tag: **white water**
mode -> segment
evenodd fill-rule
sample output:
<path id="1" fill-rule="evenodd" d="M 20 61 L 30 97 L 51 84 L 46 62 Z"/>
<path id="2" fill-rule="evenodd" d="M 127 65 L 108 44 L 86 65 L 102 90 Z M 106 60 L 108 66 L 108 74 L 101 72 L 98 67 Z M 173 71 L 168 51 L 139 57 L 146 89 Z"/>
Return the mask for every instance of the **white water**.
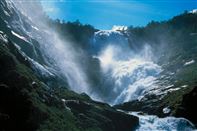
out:
<path id="1" fill-rule="evenodd" d="M 113 85 L 108 87 L 110 92 L 108 95 L 113 96 L 108 102 L 111 104 L 116 104 L 129 101 L 129 100 L 140 99 L 143 97 L 148 90 L 156 86 L 155 81 L 157 77 L 162 70 L 161 67 L 156 64 L 152 61 L 152 56 L 151 47 L 147 46 L 137 54 L 134 54 L 130 49 L 128 45 L 128 41 L 123 34 L 116 30 L 108 30 L 106 31 L 99 31 L 95 33 L 95 43 L 93 43 L 96 48 L 97 55 L 95 56 L 100 60 L 100 64 L 103 73 L 103 77 L 109 79 L 112 84 Z M 37 5 L 32 2 L 30 7 L 28 3 L 16 3 L 17 7 L 20 8 L 23 15 L 26 15 L 29 20 L 30 26 L 32 27 L 32 31 L 28 31 L 23 27 L 20 28 L 23 29 L 24 33 L 35 39 L 40 43 L 40 47 L 44 56 L 50 67 L 55 70 L 54 74 L 58 74 L 67 79 L 70 86 L 73 91 L 80 93 L 85 92 L 93 98 L 97 97 L 96 96 L 96 92 L 90 92 L 88 79 L 83 69 L 83 66 L 80 61 L 82 60 L 83 53 L 82 53 L 77 49 L 72 46 L 72 42 L 60 39 L 59 34 L 55 31 L 51 29 L 44 22 L 43 18 L 41 18 L 43 14 L 39 12 L 33 12 L 36 14 L 32 14 L 28 9 L 34 10 Z M 23 23 L 20 23 L 17 25 L 23 25 Z M 15 22 L 16 26 L 17 24 L 16 20 Z M 104 40 L 100 37 L 104 37 Z M 18 21 L 22 22 L 22 20 Z"/>
<path id="2" fill-rule="evenodd" d="M 66 78 L 67 78 L 69 84 L 72 89 L 73 90 L 79 93 L 86 92 L 88 92 L 88 88 L 89 88 L 88 82 L 86 78 L 86 75 L 81 67 L 83 65 L 80 65 L 80 59 L 75 49 L 71 46 L 69 42 L 65 41 L 62 41 L 58 36 L 58 35 L 53 32 L 49 31 L 47 31 L 46 37 L 44 34 L 45 41 L 41 43 L 41 47 L 44 52 L 48 58 L 51 62 L 50 64 L 54 67 L 53 68 Z"/>
<path id="3" fill-rule="evenodd" d="M 103 48 L 99 48 L 103 50 L 101 50 L 96 57 L 100 60 L 100 65 L 103 73 L 107 80 L 111 80 L 113 84 L 106 87 L 111 89 L 109 89 L 111 94 L 116 94 L 115 99 L 114 99 L 108 103 L 115 104 L 126 102 L 137 99 L 141 100 L 145 94 L 149 92 L 152 89 L 158 88 L 157 79 L 162 71 L 162 67 L 153 62 L 153 54 L 150 46 L 146 45 L 145 44 L 144 49 L 140 50 L 136 55 L 130 49 L 129 51 L 128 43 L 122 43 L 120 44 L 108 42 Z M 139 117 L 139 127 L 137 127 L 136 131 L 194 131 L 194 125 L 186 119 L 182 118 L 168 117 L 162 118 L 152 115 L 141 115 L 134 112 L 130 112 L 129 114 Z M 115 37 L 109 34 L 113 32 L 108 31 L 106 32 L 102 32 L 101 36 Z M 168 108 L 167 112 L 171 112 Z M 108 39 L 113 39 L 112 37 Z M 167 107 L 164 111 L 166 111 Z"/>
<path id="4" fill-rule="evenodd" d="M 121 46 L 111 43 L 107 46 L 105 45 L 96 57 L 100 60 L 100 62 L 104 76 L 112 80 L 114 86 L 109 87 L 112 93 L 116 95 L 115 99 L 112 102 L 112 104 L 120 103 L 136 99 L 141 99 L 145 93 L 156 85 L 154 83 L 162 69 L 161 67 L 152 61 L 152 55 L 151 48 L 147 46 L 142 51 L 135 55 L 130 51 L 128 51 L 128 46 L 123 42 Z M 70 42 L 61 40 L 58 35 L 55 31 L 49 29 L 49 27 L 42 27 L 36 26 L 36 32 L 25 32 L 33 37 L 39 41 L 42 49 L 44 53 L 48 60 L 50 59 L 49 64 L 60 74 L 64 76 L 68 79 L 69 84 L 73 90 L 80 93 L 85 92 L 89 94 L 89 87 L 86 75 L 81 67 L 79 54 L 77 52 L 71 45 Z M 130 114 L 135 115 L 140 118 L 140 125 L 137 130 L 140 131 L 148 131 L 152 130 L 159 131 L 157 130 L 168 131 L 174 130 L 181 131 L 190 131 L 193 127 L 191 123 L 185 119 L 181 118 L 168 117 L 164 118 L 159 118 L 156 116 L 141 115 L 133 113 Z M 108 38 L 111 34 L 106 34 Z M 42 36 L 42 39 L 39 37 Z"/>
<path id="5" fill-rule="evenodd" d="M 12 24 L 13 23 L 14 23 L 13 28 L 20 29 L 19 33 L 20 32 L 24 32 L 23 33 L 28 35 L 31 38 L 36 39 L 39 43 L 40 48 L 45 59 L 47 63 L 50 68 L 53 68 L 54 72 L 53 73 L 57 74 L 63 77 L 63 79 L 67 79 L 68 83 L 73 91 L 80 93 L 84 92 L 88 93 L 89 91 L 89 83 L 85 74 L 82 67 L 81 62 L 83 54 L 80 49 L 77 49 L 72 46 L 72 42 L 70 41 L 60 39 L 59 35 L 55 30 L 48 26 L 44 19 L 44 14 L 41 10 L 41 7 L 37 7 L 40 5 L 35 2 L 37 1 L 30 1 L 28 2 L 13 2 L 16 7 L 22 12 L 22 15 L 25 15 L 27 19 L 25 21 L 29 23 L 31 28 L 33 28 L 31 30 L 27 30 L 23 27 L 24 23 L 20 16 L 20 21 L 13 20 Z M 10 7 L 15 10 L 14 5 Z M 18 15 L 21 16 L 20 12 Z M 40 10 L 37 9 L 39 8 Z M 33 12 L 31 11 L 34 10 Z"/>
<path id="6" fill-rule="evenodd" d="M 111 82 L 111 86 L 107 87 L 110 92 L 109 95 L 113 94 L 115 96 L 108 102 L 111 104 L 117 104 L 130 101 L 131 100 L 141 99 L 149 90 L 158 86 L 154 83 L 162 70 L 160 66 L 153 62 L 153 57 L 151 47 L 147 45 L 141 50 L 136 54 L 129 48 L 128 43 L 126 39 L 121 33 L 117 33 L 117 31 L 101 31 L 96 33 L 95 32 L 96 45 L 97 43 L 96 47 L 101 46 L 103 46 L 98 48 L 101 49 L 96 57 L 100 60 L 100 65 L 103 73 L 103 77 L 105 77 L 107 81 L 105 82 Z M 110 42 L 104 44 L 104 47 L 101 43 L 100 45 L 100 39 L 102 40 L 106 35 L 107 33 L 107 37 L 110 37 L 105 40 Z M 113 41 L 113 38 L 116 39 L 116 42 Z M 118 41 L 122 42 L 124 43 L 119 44 Z"/>
<path id="7" fill-rule="evenodd" d="M 132 112 L 128 114 L 130 114 L 134 115 L 138 117 L 139 117 L 139 122 L 140 120 L 139 127 L 135 130 L 138 131 L 195 131 L 193 130 L 197 131 L 194 129 L 194 125 L 186 119 L 182 118 L 169 117 L 161 118 L 156 117 L 158 116 L 150 115 L 139 115 L 139 114 L 135 112 Z"/>

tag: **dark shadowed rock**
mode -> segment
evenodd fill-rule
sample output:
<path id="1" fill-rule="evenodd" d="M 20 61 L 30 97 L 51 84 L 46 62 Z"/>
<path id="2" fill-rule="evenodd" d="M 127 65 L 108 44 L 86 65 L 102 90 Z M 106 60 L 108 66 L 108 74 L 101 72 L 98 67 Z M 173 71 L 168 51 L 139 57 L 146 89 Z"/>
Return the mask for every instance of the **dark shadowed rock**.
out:
<path id="1" fill-rule="evenodd" d="M 188 93 L 183 96 L 183 99 L 181 104 L 177 110 L 175 115 L 178 117 L 184 117 L 188 119 L 194 123 L 196 127 L 197 125 L 197 108 L 196 104 L 197 96 L 197 87 L 195 87 L 192 91 Z"/>

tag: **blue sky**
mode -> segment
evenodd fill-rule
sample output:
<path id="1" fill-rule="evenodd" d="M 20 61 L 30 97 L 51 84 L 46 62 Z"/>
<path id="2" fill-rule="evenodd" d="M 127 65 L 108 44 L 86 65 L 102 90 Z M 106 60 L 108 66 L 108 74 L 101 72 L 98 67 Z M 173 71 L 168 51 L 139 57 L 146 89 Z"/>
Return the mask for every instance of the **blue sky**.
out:
<path id="1" fill-rule="evenodd" d="M 42 0 L 42 4 L 46 12 L 51 18 L 55 19 L 59 18 L 59 19 L 67 21 L 73 21 L 78 20 L 84 24 L 90 24 L 99 29 L 111 29 L 113 25 L 122 25 L 131 26 L 129 25 L 138 26 L 143 26 L 152 20 L 158 21 L 167 20 L 181 13 L 185 10 L 191 10 L 197 8 L 197 0 Z"/>

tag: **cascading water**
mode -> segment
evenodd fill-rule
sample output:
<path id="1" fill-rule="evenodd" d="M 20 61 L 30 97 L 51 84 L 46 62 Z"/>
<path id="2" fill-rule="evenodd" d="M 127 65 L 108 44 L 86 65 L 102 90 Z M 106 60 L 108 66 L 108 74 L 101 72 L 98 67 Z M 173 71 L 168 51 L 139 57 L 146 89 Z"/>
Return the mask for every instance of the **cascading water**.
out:
<path id="1" fill-rule="evenodd" d="M 97 49 L 101 49 L 95 57 L 99 59 L 101 68 L 103 73 L 103 77 L 107 79 L 106 83 L 110 82 L 112 86 L 107 86 L 109 89 L 108 96 L 114 96 L 107 99 L 111 104 L 117 104 L 125 102 L 132 100 L 141 99 L 146 92 L 156 86 L 154 83 L 162 69 L 161 67 L 152 61 L 152 56 L 151 46 L 145 45 L 143 49 L 138 52 L 137 54 L 132 51 L 129 47 L 128 42 L 124 35 L 117 31 L 100 31 L 95 34 L 95 42 L 94 47 L 95 45 Z M 102 44 L 103 40 L 105 40 L 105 45 Z"/>
<path id="2" fill-rule="evenodd" d="M 196 131 L 193 124 L 189 121 L 186 119 L 182 118 L 168 117 L 164 118 L 160 118 L 156 116 L 152 115 L 144 115 L 134 112 L 132 112 L 128 114 L 130 114 L 134 115 L 138 117 L 139 117 L 139 122 L 140 120 L 139 127 L 135 130 L 138 131 Z"/>
<path id="3" fill-rule="evenodd" d="M 107 81 L 105 82 L 112 86 L 102 86 L 105 88 L 109 88 L 108 96 L 111 96 L 104 100 L 113 105 L 137 99 L 141 100 L 147 92 L 148 94 L 151 89 L 158 88 L 157 79 L 162 71 L 162 67 L 157 64 L 152 60 L 154 56 L 151 50 L 151 47 L 147 45 L 141 50 L 136 54 L 129 48 L 127 40 L 123 36 L 120 32 L 115 31 L 101 31 L 96 33 L 94 46 L 101 46 L 96 54 L 95 58 L 99 59 L 104 79 Z M 183 118 L 168 117 L 164 118 L 160 118 L 156 116 L 150 115 L 140 114 L 132 112 L 128 114 L 134 115 L 138 117 L 140 122 L 136 130 L 139 131 L 147 131 L 151 130 L 160 131 L 192 131 L 195 129 L 193 124 L 187 120 Z M 98 44 L 103 41 L 103 36 L 105 40 L 107 35 L 108 37 L 104 46 L 102 44 Z M 120 44 L 117 42 L 124 42 Z"/>
<path id="4" fill-rule="evenodd" d="M 130 58 L 126 59 L 120 59 L 118 58 L 119 54 L 113 54 L 117 52 L 111 47 L 108 47 L 104 53 L 97 57 L 100 61 L 101 65 L 104 75 L 104 77 L 111 77 L 108 79 L 112 79 L 113 83 L 113 87 L 109 87 L 113 93 L 114 94 L 116 94 L 116 98 L 114 99 L 113 104 L 116 104 L 126 102 L 130 100 L 140 99 L 145 93 L 149 89 L 150 89 L 155 86 L 154 82 L 159 74 L 162 70 L 160 66 L 151 61 L 145 59 L 141 57 L 135 56 L 130 56 Z"/>
<path id="5" fill-rule="evenodd" d="M 116 104 L 142 98 L 149 90 L 157 86 L 156 81 L 159 75 L 163 68 L 158 65 L 152 60 L 152 56 L 151 47 L 147 46 L 136 54 L 130 50 L 127 39 L 123 34 L 115 30 L 111 31 L 100 31 L 95 33 L 94 41 L 92 50 L 94 57 L 99 60 L 102 72 L 102 76 L 105 80 L 101 88 L 107 88 L 107 97 L 102 100 L 111 104 Z M 47 26 L 42 26 L 46 24 L 42 22 L 42 18 L 36 17 L 29 21 L 32 25 L 33 31 L 27 31 L 22 25 L 24 24 L 14 20 L 15 24 L 12 28 L 17 30 L 18 29 L 25 34 L 35 39 L 40 43 L 40 47 L 45 58 L 48 63 L 53 70 L 67 79 L 70 86 L 73 90 L 80 93 L 84 92 L 93 97 L 95 96 L 91 95 L 97 93 L 89 93 L 89 83 L 85 73 L 80 62 L 79 62 L 81 54 L 77 53 L 76 49 L 71 46 L 70 42 L 61 40 L 58 34 Z M 140 127 L 136 130 L 167 130 L 192 130 L 192 124 L 187 121 L 188 120 L 178 118 L 170 117 L 162 119 L 155 116 L 149 116 L 145 115 L 133 114 L 140 118 Z M 29 5 L 21 5 L 17 7 L 25 9 L 26 7 L 30 8 Z M 40 25 L 34 23 L 36 21 Z"/>
<path id="6" fill-rule="evenodd" d="M 106 31 L 101 31 L 95 32 L 93 47 L 92 51 L 94 56 L 99 59 L 103 77 L 108 79 L 110 81 L 105 81 L 103 87 L 99 88 L 105 88 L 105 84 L 110 84 L 106 98 L 102 100 L 111 104 L 116 104 L 129 101 L 129 100 L 140 99 L 145 93 L 149 89 L 154 86 L 154 81 L 161 71 L 161 67 L 154 63 L 151 59 L 151 48 L 147 46 L 140 52 L 137 55 L 131 51 L 128 45 L 128 41 L 124 34 L 116 30 L 120 28 L 115 29 Z M 70 44 L 71 42 L 65 40 L 61 40 L 58 34 L 48 26 L 42 18 L 43 14 L 39 12 L 35 12 L 37 17 L 31 17 L 33 16 L 26 8 L 30 8 L 34 9 L 37 5 L 33 6 L 35 2 L 31 3 L 32 6 L 27 6 L 26 3 L 19 3 L 15 4 L 28 19 L 34 29 L 30 31 L 25 29 L 22 25 L 21 29 L 23 29 L 24 34 L 27 34 L 34 39 L 36 39 L 40 44 L 40 48 L 47 63 L 51 67 L 55 73 L 67 79 L 71 89 L 79 93 L 85 92 L 93 98 L 95 98 L 95 94 L 98 92 L 90 92 L 88 79 L 86 74 L 83 70 L 83 66 L 80 62 L 82 53 L 77 53 L 81 51 L 79 51 Z M 17 27 L 23 24 L 19 23 Z M 18 15 L 20 16 L 20 12 Z"/>
<path id="7" fill-rule="evenodd" d="M 58 35 L 53 32 L 49 31 L 48 30 L 46 37 L 44 34 L 43 38 L 47 38 L 42 42 L 41 47 L 41 48 L 49 60 L 53 62 L 49 64 L 54 68 L 52 69 L 56 69 L 56 71 L 67 79 L 69 84 L 72 89 L 73 90 L 79 93 L 86 92 L 88 93 L 88 89 L 89 87 L 88 82 L 86 78 L 86 74 L 83 72 L 82 65 L 80 65 L 79 61 L 80 61 L 75 49 L 71 46 L 69 42 L 65 41 L 62 41 L 58 36 Z"/>
<path id="8" fill-rule="evenodd" d="M 80 57 L 84 56 L 83 55 L 82 51 L 78 50 L 72 46 L 72 42 L 60 39 L 60 37 L 58 33 L 52 29 L 48 25 L 44 19 L 44 13 L 41 11 L 35 11 L 33 15 L 31 11 L 28 10 L 36 10 L 36 8 L 40 5 L 36 2 L 40 0 L 36 0 L 36 1 L 22 2 L 13 2 L 14 4 L 13 9 L 15 5 L 22 13 L 22 15 L 24 15 L 28 18 L 26 21 L 31 24 L 32 29 L 27 31 L 24 27 L 23 28 L 24 24 L 22 20 L 18 21 L 13 20 L 14 26 L 12 27 L 18 30 L 18 29 L 25 34 L 39 42 L 39 47 L 44 57 L 45 61 L 52 71 L 54 73 L 63 77 L 63 79 L 67 79 L 68 83 L 72 88 L 71 89 L 78 93 L 89 92 L 89 86 L 88 81 L 86 75 L 83 70 L 82 66 L 80 62 Z M 21 13 L 17 12 L 20 19 Z M 8 1 L 12 4 L 12 1 Z M 40 9 L 42 9 L 41 6 Z"/>

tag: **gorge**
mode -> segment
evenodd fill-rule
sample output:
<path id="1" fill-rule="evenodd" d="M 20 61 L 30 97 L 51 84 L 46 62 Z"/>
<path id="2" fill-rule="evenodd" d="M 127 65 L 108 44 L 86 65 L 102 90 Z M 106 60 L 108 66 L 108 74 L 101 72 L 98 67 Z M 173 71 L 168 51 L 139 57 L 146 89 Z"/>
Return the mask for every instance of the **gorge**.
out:
<path id="1" fill-rule="evenodd" d="M 191 108 L 195 103 L 196 94 L 197 70 L 197 57 L 196 53 L 197 49 L 197 14 L 194 12 L 188 12 L 175 17 L 166 22 L 153 22 L 144 27 L 135 27 L 115 26 L 110 30 L 100 30 L 96 29 L 90 25 L 83 25 L 77 22 L 72 23 L 68 22 L 66 23 L 50 19 L 42 10 L 42 6 L 37 2 L 33 1 L 28 3 L 18 2 L 11 0 L 1 0 L 0 5 L 0 50 L 1 54 L 0 59 L 0 90 L 1 94 L 0 120 L 3 124 L 0 128 L 2 130 L 11 130 L 15 128 L 19 130 L 40 130 L 101 131 L 140 130 L 138 131 L 155 130 L 164 130 L 168 131 L 173 130 L 182 131 L 195 130 L 197 122 L 196 117 L 195 107 Z M 192 103 L 188 105 L 188 101 Z"/>

